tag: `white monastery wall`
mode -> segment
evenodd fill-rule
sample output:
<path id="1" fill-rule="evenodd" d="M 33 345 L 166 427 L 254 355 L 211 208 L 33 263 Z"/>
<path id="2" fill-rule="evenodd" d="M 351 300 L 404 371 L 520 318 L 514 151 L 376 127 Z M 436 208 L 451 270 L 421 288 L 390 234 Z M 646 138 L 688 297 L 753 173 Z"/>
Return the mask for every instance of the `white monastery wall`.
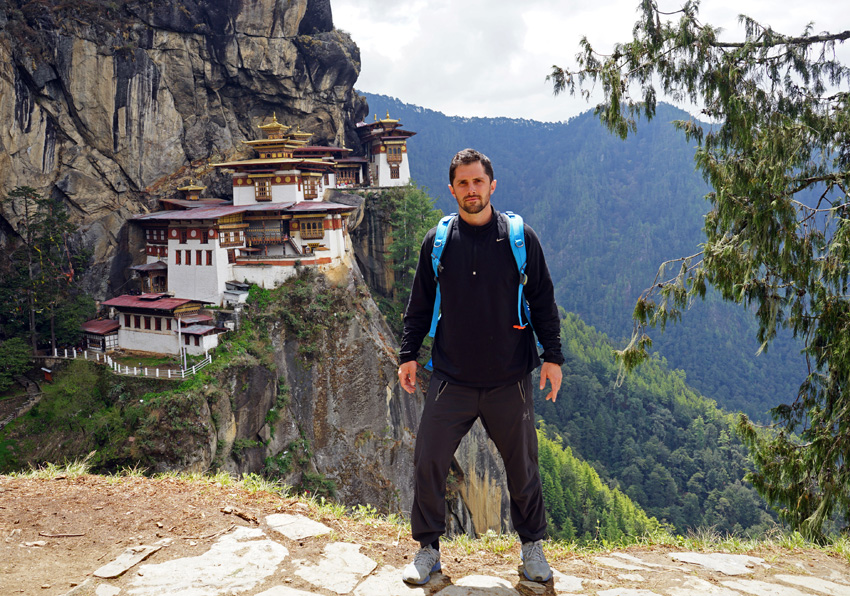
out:
<path id="1" fill-rule="evenodd" d="M 118 342 L 119 348 L 128 350 L 172 354 L 179 354 L 178 343 L 176 331 L 164 331 L 142 330 L 124 327 L 123 323 L 118 332 Z M 176 326 L 175 322 L 172 326 Z"/>

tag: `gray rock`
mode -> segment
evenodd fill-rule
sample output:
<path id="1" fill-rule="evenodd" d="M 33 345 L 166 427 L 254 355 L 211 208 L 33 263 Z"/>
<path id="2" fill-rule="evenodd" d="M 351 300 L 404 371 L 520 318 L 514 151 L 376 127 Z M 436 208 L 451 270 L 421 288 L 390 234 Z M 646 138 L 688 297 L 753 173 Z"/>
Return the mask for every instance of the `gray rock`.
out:
<path id="1" fill-rule="evenodd" d="M 816 577 L 778 574 L 773 578 L 777 580 L 799 586 L 808 590 L 829 596 L 850 596 L 850 586 L 837 583 Z M 850 577 L 845 577 L 845 581 L 850 581 Z"/>
<path id="2" fill-rule="evenodd" d="M 756 580 L 748 580 L 738 579 L 720 582 L 725 586 L 732 589 L 755 596 L 807 596 L 807 593 L 801 591 L 795 588 L 790 587 L 775 583 Z"/>
<path id="3" fill-rule="evenodd" d="M 256 595 L 258 596 L 313 596 L 316 593 L 308 592 L 284 586 L 277 586 Z"/>
<path id="4" fill-rule="evenodd" d="M 668 588 L 669 596 L 740 596 L 740 593 L 724 587 L 716 585 L 700 578 L 694 577 L 689 577 L 681 580 L 681 585 Z"/>
<path id="5" fill-rule="evenodd" d="M 341 594 L 347 594 L 352 591 L 363 578 L 369 574 L 377 567 L 377 563 L 359 552 L 361 545 L 345 543 L 330 543 L 325 548 L 319 561 L 314 564 L 307 563 L 296 569 L 295 574 L 314 585 L 321 588 Z"/>
<path id="6" fill-rule="evenodd" d="M 292 540 L 298 540 L 309 537 L 313 537 L 330 533 L 331 529 L 323 524 L 312 520 L 302 515 L 278 514 L 268 515 L 265 520 L 270 529 L 283 535 Z"/>
<path id="7" fill-rule="evenodd" d="M 437 573 L 433 574 L 427 586 L 418 587 L 405 584 L 401 579 L 401 570 L 390 566 L 384 566 L 361 582 L 353 592 L 354 596 L 426 596 L 434 586 L 438 584 L 443 576 Z"/>
<path id="8" fill-rule="evenodd" d="M 474 575 L 462 578 L 455 583 L 437 592 L 436 596 L 518 596 L 518 592 L 513 587 L 511 583 L 504 579 L 491 576 Z"/>
<path id="9" fill-rule="evenodd" d="M 721 553 L 708 553 L 708 554 L 688 552 L 682 553 L 671 553 L 670 556 L 675 561 L 698 565 L 707 569 L 731 576 L 742 575 L 753 573 L 753 569 L 756 565 L 760 565 L 766 568 L 770 567 L 761 558 L 744 555 L 737 555 Z"/>
<path id="10" fill-rule="evenodd" d="M 206 553 L 195 557 L 179 558 L 159 564 L 147 564 L 139 568 L 141 575 L 133 577 L 129 583 L 129 592 L 134 596 L 214 596 L 250 590 L 272 575 L 288 555 L 288 549 L 276 542 L 268 539 L 260 529 L 237 527 L 234 531 L 219 538 Z"/>
<path id="11" fill-rule="evenodd" d="M 137 564 L 141 562 L 162 548 L 162 546 L 141 545 L 127 548 L 116 560 L 101 567 L 93 573 L 95 576 L 100 578 L 109 579 L 118 577 Z"/>
<path id="12" fill-rule="evenodd" d="M 596 596 L 661 596 L 659 593 L 643 589 L 621 588 L 614 588 L 607 590 L 599 591 Z"/>
<path id="13" fill-rule="evenodd" d="M 517 591 L 524 596 L 543 596 L 547 591 L 547 586 L 541 583 L 525 580 L 518 582 L 516 589 Z"/>
<path id="14" fill-rule="evenodd" d="M 593 557 L 593 561 L 601 565 L 615 569 L 626 571 L 644 571 L 648 569 L 644 566 L 626 562 L 618 558 L 603 556 Z"/>
<path id="15" fill-rule="evenodd" d="M 636 573 L 632 574 L 620 574 L 616 577 L 621 581 L 628 582 L 633 582 L 642 583 L 646 581 L 646 578 L 639 574 Z"/>
<path id="16" fill-rule="evenodd" d="M 117 587 L 105 584 L 101 584 L 96 588 L 95 592 L 95 596 L 116 596 L 121 593 L 121 589 Z"/>
<path id="17" fill-rule="evenodd" d="M 583 590 L 582 584 L 584 580 L 581 578 L 574 576 L 567 575 L 553 568 L 553 573 L 554 587 L 557 594 L 566 596 L 566 593 L 579 592 Z"/>
<path id="18" fill-rule="evenodd" d="M 665 568 L 670 568 L 675 569 L 675 567 L 671 567 L 649 562 L 642 559 L 638 557 L 625 553 L 613 552 L 611 556 L 645 567 L 662 569 Z"/>

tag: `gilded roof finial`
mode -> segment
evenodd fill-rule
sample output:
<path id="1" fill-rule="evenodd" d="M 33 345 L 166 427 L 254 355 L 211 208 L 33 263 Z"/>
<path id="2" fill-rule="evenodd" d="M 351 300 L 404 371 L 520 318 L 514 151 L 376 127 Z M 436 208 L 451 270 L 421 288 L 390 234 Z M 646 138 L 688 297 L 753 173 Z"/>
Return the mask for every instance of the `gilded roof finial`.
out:
<path id="1" fill-rule="evenodd" d="M 374 120 L 377 122 L 378 121 L 377 114 L 375 113 L 374 116 Z"/>
<path id="2" fill-rule="evenodd" d="M 390 118 L 388 108 L 386 114 L 386 119 L 389 120 Z"/>

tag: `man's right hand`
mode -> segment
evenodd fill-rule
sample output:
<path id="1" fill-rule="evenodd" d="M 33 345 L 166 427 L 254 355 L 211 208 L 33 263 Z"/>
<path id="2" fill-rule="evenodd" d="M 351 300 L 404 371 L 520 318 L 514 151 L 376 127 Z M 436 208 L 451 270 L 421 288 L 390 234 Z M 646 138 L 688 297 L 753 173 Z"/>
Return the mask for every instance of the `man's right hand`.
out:
<path id="1" fill-rule="evenodd" d="M 418 363 L 414 360 L 401 364 L 398 370 L 398 376 L 402 387 L 407 393 L 411 394 L 415 391 L 416 385 L 416 374 Z"/>

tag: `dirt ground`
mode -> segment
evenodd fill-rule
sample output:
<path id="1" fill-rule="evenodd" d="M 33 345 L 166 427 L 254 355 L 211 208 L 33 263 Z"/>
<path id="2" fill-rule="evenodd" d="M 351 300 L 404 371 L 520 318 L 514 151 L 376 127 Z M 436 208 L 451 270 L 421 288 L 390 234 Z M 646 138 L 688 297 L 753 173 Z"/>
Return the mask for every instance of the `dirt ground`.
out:
<path id="1" fill-rule="evenodd" d="M 361 552 L 382 565 L 403 567 L 418 546 L 395 525 L 375 520 L 357 521 L 320 513 L 315 505 L 260 492 L 252 494 L 243 489 L 207 481 L 188 481 L 174 478 L 108 477 L 86 475 L 51 479 L 29 479 L 0 476 L 0 595 L 62 595 L 86 580 L 98 568 L 114 559 L 129 546 L 152 544 L 164 538 L 173 538 L 171 544 L 148 559 L 149 563 L 203 554 L 220 535 L 236 525 L 262 527 L 264 517 L 273 513 L 301 513 L 332 527 L 332 535 L 291 544 L 281 540 L 303 560 L 318 555 L 329 540 L 355 542 L 364 546 Z M 500 575 L 518 583 L 519 547 L 501 553 L 483 549 L 470 553 L 460 544 L 443 548 L 443 565 L 450 578 L 428 584 L 430 594 L 445 586 L 448 580 L 474 574 Z M 822 577 L 850 576 L 848 561 L 816 550 L 794 551 L 776 548 L 750 554 L 767 559 L 772 571 L 754 570 L 754 579 L 769 573 L 816 573 Z M 593 585 L 625 585 L 616 578 L 624 573 L 593 563 L 594 555 L 551 551 L 548 557 L 556 570 L 588 579 L 586 593 L 594 593 Z M 276 581 L 306 591 L 312 587 L 282 568 L 271 581 L 245 594 L 258 593 Z M 628 550 L 629 554 L 671 565 L 668 548 Z M 667 582 L 660 573 L 642 588 L 656 590 Z M 550 581 L 545 593 L 555 594 Z M 706 573 L 703 578 L 716 582 Z M 229 506 L 231 513 L 221 511 Z"/>

